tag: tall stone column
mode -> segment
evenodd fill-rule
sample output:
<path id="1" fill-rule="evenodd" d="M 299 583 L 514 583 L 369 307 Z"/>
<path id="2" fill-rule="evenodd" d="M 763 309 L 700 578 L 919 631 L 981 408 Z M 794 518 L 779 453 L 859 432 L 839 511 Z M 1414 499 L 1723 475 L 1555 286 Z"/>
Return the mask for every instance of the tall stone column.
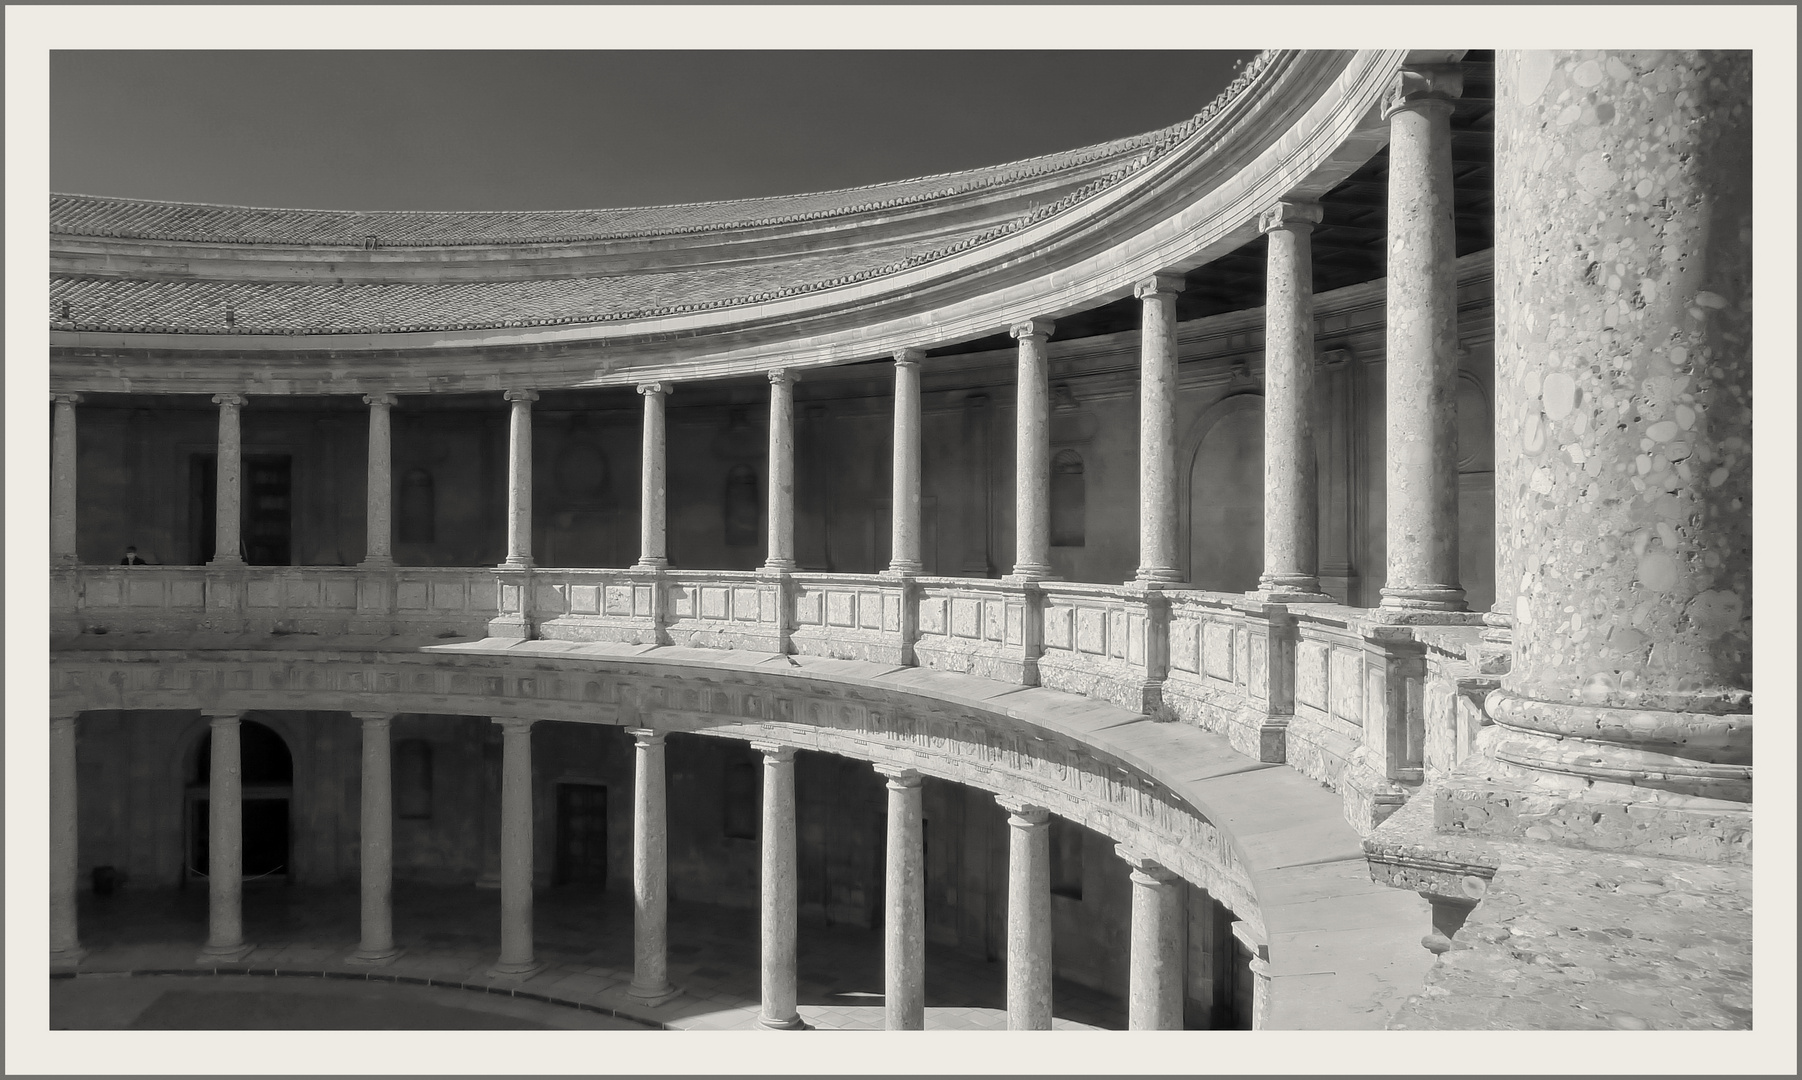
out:
<path id="1" fill-rule="evenodd" d="M 794 1031 L 805 1026 L 797 1011 L 798 888 L 793 747 L 759 742 L 751 744 L 764 755 L 761 848 L 761 1007 L 758 1022 L 762 1027 Z"/>
<path id="2" fill-rule="evenodd" d="M 532 719 L 497 719 L 503 733 L 501 816 L 501 954 L 490 974 L 525 978 L 543 966 L 535 959 L 533 924 L 533 778 L 531 740 Z"/>
<path id="3" fill-rule="evenodd" d="M 1002 800 L 1002 808 L 1008 812 L 1009 842 L 1006 972 L 1006 997 L 1009 1030 L 1046 1030 L 1052 1026 L 1052 931 L 1050 915 L 1050 872 L 1049 813 L 1047 808 Z"/>
<path id="4" fill-rule="evenodd" d="M 894 356 L 895 390 L 892 449 L 891 560 L 887 573 L 898 575 L 919 574 L 923 569 L 921 554 L 921 483 L 920 460 L 921 410 L 919 365 L 924 353 L 909 348 Z"/>
<path id="5" fill-rule="evenodd" d="M 220 406 L 218 425 L 215 490 L 215 553 L 209 565 L 242 565 L 244 561 L 241 552 L 241 482 L 242 460 L 240 422 L 240 410 L 246 403 L 245 396 L 234 394 L 217 394 L 211 400 Z"/>
<path id="6" fill-rule="evenodd" d="M 641 462 L 641 555 L 633 570 L 660 570 L 668 567 L 666 530 L 667 516 L 666 427 L 665 405 L 670 386 L 664 383 L 646 383 L 636 387 L 644 399 Z"/>
<path id="7" fill-rule="evenodd" d="M 1265 327 L 1265 417 L 1264 568 L 1257 591 L 1271 601 L 1326 602 L 1318 580 L 1318 507 L 1313 394 L 1314 346 L 1313 288 L 1310 239 L 1313 226 L 1322 220 L 1322 208 L 1315 202 L 1280 201 L 1260 215 L 1259 227 L 1268 237 L 1267 293 Z"/>
<path id="8" fill-rule="evenodd" d="M 924 833 L 921 776 L 916 770 L 878 766 L 876 771 L 887 778 L 888 803 L 887 810 L 885 914 L 884 921 L 885 965 L 885 1027 L 889 1030 L 920 1030 L 924 1029 L 925 903 Z"/>
<path id="9" fill-rule="evenodd" d="M 1380 606 L 1392 613 L 1463 612 L 1466 604 L 1458 575 L 1458 485 L 1456 407 L 1458 370 L 1454 216 L 1450 118 L 1463 78 L 1456 64 L 1401 71 L 1382 104 L 1390 129 L 1388 216 L 1386 469 L 1387 573 Z"/>
<path id="10" fill-rule="evenodd" d="M 533 566 L 532 545 L 532 514 L 533 460 L 531 404 L 540 397 L 535 390 L 516 389 L 505 391 L 504 398 L 511 404 L 510 415 L 508 470 L 507 554 L 503 567 L 513 569 L 528 569 Z"/>
<path id="11" fill-rule="evenodd" d="M 1040 580 L 1052 575 L 1049 561 L 1050 507 L 1050 465 L 1048 339 L 1055 325 L 1046 320 L 1031 320 L 1013 325 L 1010 332 L 1018 341 L 1016 406 L 1016 562 L 1011 576 L 1020 580 Z"/>
<path id="12" fill-rule="evenodd" d="M 773 573 L 792 573 L 797 567 L 795 552 L 795 417 L 794 394 L 795 375 L 785 370 L 774 370 L 768 375 L 771 386 L 768 443 L 768 551 L 763 571 Z"/>
<path id="13" fill-rule="evenodd" d="M 1186 914 L 1182 879 L 1161 865 L 1122 847 L 1117 850 L 1131 869 L 1132 896 L 1129 983 L 1129 1030 L 1179 1030 L 1183 1028 L 1183 992 L 1185 972 L 1182 930 Z"/>
<path id="14" fill-rule="evenodd" d="M 1513 664 L 1490 701 L 1489 753 L 1526 784 L 1546 829 L 1589 846 L 1716 858 L 1747 854 L 1752 760 L 1752 196 L 1751 53 L 1741 52 L 1503 52 L 1497 56 L 1497 458 L 1516 459 L 1497 483 L 1498 532 L 1513 535 L 1513 565 L 1497 588 L 1513 596 Z"/>
<path id="15" fill-rule="evenodd" d="M 52 394 L 53 420 L 51 478 L 52 491 L 51 542 L 52 559 L 58 564 L 73 564 L 78 561 L 77 526 L 77 448 L 75 407 L 82 399 L 80 394 Z"/>
<path id="16" fill-rule="evenodd" d="M 397 397 L 389 394 L 364 395 L 363 400 L 369 407 L 369 433 L 367 463 L 366 553 L 361 565 L 367 568 L 392 567 L 392 497 L 391 408 L 397 404 Z"/>
<path id="17" fill-rule="evenodd" d="M 244 941 L 242 918 L 242 785 L 239 713 L 209 715 L 211 733 L 209 795 L 209 836 L 208 859 L 209 935 L 197 963 L 236 962 L 248 954 L 253 947 Z"/>
<path id="18" fill-rule="evenodd" d="M 634 944 L 634 975 L 627 994 L 645 1005 L 658 1005 L 680 993 L 668 980 L 667 857 L 668 823 L 666 795 L 665 733 L 640 727 L 629 731 L 635 746 L 635 773 L 633 835 Z"/>
<path id="19" fill-rule="evenodd" d="M 49 869 L 50 959 L 53 965 L 76 965 L 86 954 L 79 941 L 77 905 L 78 881 L 78 784 L 76 747 L 77 718 L 75 713 L 52 714 L 50 725 L 50 783 L 49 787 L 50 855 Z"/>
<path id="20" fill-rule="evenodd" d="M 361 938 L 358 949 L 347 959 L 352 964 L 380 964 L 390 962 L 402 952 L 394 943 L 392 908 L 393 860 L 392 764 L 391 759 L 391 716 L 386 713 L 352 713 L 361 724 L 362 752 L 360 848 L 361 906 Z"/>
<path id="21" fill-rule="evenodd" d="M 1176 449 L 1176 401 L 1178 364 L 1175 299 L 1184 284 L 1180 274 L 1159 274 L 1136 284 L 1135 294 L 1142 302 L 1140 426 L 1140 563 L 1135 576 L 1139 582 L 1180 582 L 1183 577 L 1177 554 L 1178 516 Z"/>

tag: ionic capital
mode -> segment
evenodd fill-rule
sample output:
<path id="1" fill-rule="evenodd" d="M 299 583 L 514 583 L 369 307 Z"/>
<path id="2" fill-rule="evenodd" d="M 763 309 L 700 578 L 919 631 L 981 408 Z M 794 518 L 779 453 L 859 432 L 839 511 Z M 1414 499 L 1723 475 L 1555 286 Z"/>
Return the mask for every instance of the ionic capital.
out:
<path id="1" fill-rule="evenodd" d="M 537 391 L 528 389 L 509 389 L 503 394 L 505 401 L 516 403 L 525 402 L 536 402 L 539 398 Z"/>
<path id="2" fill-rule="evenodd" d="M 236 408 L 245 406 L 247 402 L 245 395 L 230 393 L 212 395 L 212 402 L 226 408 Z"/>
<path id="3" fill-rule="evenodd" d="M 1030 827 L 1043 826 L 1048 823 L 1050 815 L 1048 808 L 1006 796 L 997 796 L 997 801 L 1001 808 L 1009 814 L 1009 824 L 1018 827 Z"/>
<path id="4" fill-rule="evenodd" d="M 76 393 L 62 393 L 52 392 L 50 396 L 53 403 L 60 405 L 66 405 L 73 406 L 79 404 L 83 401 L 83 395 Z"/>
<path id="5" fill-rule="evenodd" d="M 916 348 L 906 348 L 893 353 L 893 360 L 897 367 L 918 367 L 919 363 L 924 357 L 924 351 Z"/>
<path id="6" fill-rule="evenodd" d="M 873 767 L 877 773 L 887 778 L 887 786 L 891 789 L 904 789 L 921 787 L 922 775 L 915 769 L 907 767 L 878 764 Z"/>
<path id="7" fill-rule="evenodd" d="M 391 408 L 399 404 L 396 396 L 392 394 L 380 393 L 376 394 L 364 395 L 362 399 L 365 404 L 373 407 L 377 406 Z"/>
<path id="8" fill-rule="evenodd" d="M 1016 339 L 1023 339 L 1031 337 L 1048 338 L 1054 331 L 1054 323 L 1044 319 L 1030 319 L 1013 324 L 1010 328 L 1010 335 Z"/>
<path id="9" fill-rule="evenodd" d="M 1274 230 L 1287 228 L 1298 231 L 1308 231 L 1323 219 L 1323 210 L 1319 202 L 1299 200 L 1283 200 L 1275 203 L 1260 214 L 1258 224 L 1260 233 L 1266 234 Z"/>
<path id="10" fill-rule="evenodd" d="M 766 762 L 773 762 L 786 764 L 793 762 L 796 747 L 769 741 L 755 740 L 749 744 L 765 756 Z"/>
<path id="11" fill-rule="evenodd" d="M 1185 284 L 1183 275 L 1175 273 L 1158 273 L 1137 282 L 1134 286 L 1134 296 L 1142 300 L 1155 295 L 1174 294 L 1182 292 Z"/>
<path id="12" fill-rule="evenodd" d="M 666 395 L 670 393 L 672 388 L 670 384 L 662 382 L 649 382 L 636 385 L 637 392 L 648 397 L 654 395 Z"/>
<path id="13" fill-rule="evenodd" d="M 633 728 L 626 731 L 634 740 L 635 746 L 642 748 L 662 747 L 665 743 L 666 733 L 659 730 L 648 728 Z"/>
<path id="14" fill-rule="evenodd" d="M 1411 109 L 1443 108 L 1449 112 L 1452 102 L 1461 95 L 1463 86 L 1463 70 L 1459 64 L 1423 65 L 1398 71 L 1383 95 L 1380 110 L 1381 118 L 1386 121 L 1396 112 Z"/>

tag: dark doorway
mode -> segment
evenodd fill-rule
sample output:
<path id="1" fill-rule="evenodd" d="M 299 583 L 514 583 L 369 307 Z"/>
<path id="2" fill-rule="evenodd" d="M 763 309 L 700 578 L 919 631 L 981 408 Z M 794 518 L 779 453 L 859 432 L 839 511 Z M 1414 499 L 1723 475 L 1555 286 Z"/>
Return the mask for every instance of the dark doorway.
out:
<path id="1" fill-rule="evenodd" d="M 292 876 L 290 821 L 293 770 L 291 756 L 281 737 L 266 725 L 246 720 L 240 724 L 240 756 L 243 791 L 242 802 L 243 875 L 246 881 L 259 878 L 287 880 Z M 188 787 L 188 874 L 205 876 L 209 871 L 211 732 L 199 739 Z"/>
<path id="2" fill-rule="evenodd" d="M 604 884 L 607 877 L 607 789 L 605 785 L 582 783 L 562 783 L 558 784 L 555 883 L 579 883 Z"/>
<path id="3" fill-rule="evenodd" d="M 246 454 L 242 456 L 240 536 L 243 556 L 250 565 L 292 565 L 292 457 L 287 454 Z M 197 566 L 211 561 L 216 554 L 217 458 L 215 453 L 194 453 L 190 460 L 189 509 L 189 539 L 190 561 Z"/>

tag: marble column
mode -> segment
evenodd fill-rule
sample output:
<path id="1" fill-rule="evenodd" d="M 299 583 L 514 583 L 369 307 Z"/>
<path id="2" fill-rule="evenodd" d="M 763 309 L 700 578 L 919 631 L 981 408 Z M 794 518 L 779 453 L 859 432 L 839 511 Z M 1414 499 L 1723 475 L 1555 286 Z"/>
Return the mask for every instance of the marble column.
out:
<path id="1" fill-rule="evenodd" d="M 1182 1030 L 1185 969 L 1182 929 L 1186 915 L 1183 880 L 1159 864 L 1122 847 L 1117 852 L 1129 866 L 1132 888 L 1130 964 L 1129 969 L 1129 1030 Z"/>
<path id="2" fill-rule="evenodd" d="M 793 747 L 760 742 L 751 744 L 764 755 L 761 846 L 761 1007 L 758 1023 L 765 1028 L 794 1031 L 805 1026 L 797 1011 L 798 888 Z"/>
<path id="3" fill-rule="evenodd" d="M 795 423 L 794 388 L 796 376 L 785 370 L 770 371 L 770 413 L 768 439 L 768 553 L 762 569 L 770 573 L 790 573 L 797 568 L 795 553 Z"/>
<path id="4" fill-rule="evenodd" d="M 878 766 L 876 771 L 885 776 L 888 793 L 884 933 L 885 955 L 885 1027 L 889 1030 L 920 1030 L 924 1029 L 925 901 L 924 833 L 921 776 L 916 770 Z"/>
<path id="5" fill-rule="evenodd" d="M 533 926 L 533 776 L 531 739 L 532 719 L 497 719 L 503 733 L 501 816 L 501 946 L 499 959 L 490 974 L 527 978 L 542 966 L 535 958 Z"/>
<path id="6" fill-rule="evenodd" d="M 366 554 L 360 566 L 368 568 L 392 567 L 392 466 L 390 409 L 397 404 L 397 397 L 389 394 L 364 395 L 363 400 L 369 407 L 369 432 L 367 464 Z"/>
<path id="7" fill-rule="evenodd" d="M 1050 872 L 1049 813 L 1046 808 L 1004 800 L 1000 804 L 1008 812 L 1009 840 L 1006 965 L 1006 998 L 1009 1030 L 1043 1030 L 1052 1027 L 1052 931 L 1050 913 Z"/>
<path id="8" fill-rule="evenodd" d="M 1696 856 L 1708 845 L 1742 845 L 1752 781 L 1752 235 L 1751 55 L 1743 52 L 1502 52 L 1497 55 L 1496 456 L 1512 465 L 1497 477 L 1497 534 L 1511 536 L 1512 563 L 1497 591 L 1513 597 L 1513 664 L 1490 700 L 1489 751 L 1540 793 L 1556 791 L 1576 806 L 1547 822 L 1558 833 L 1581 829 L 1588 847 L 1630 846 L 1645 853 Z M 1640 803 L 1630 822 L 1616 811 L 1583 803 Z M 1670 826 L 1652 815 L 1689 809 L 1695 820 Z"/>
<path id="9" fill-rule="evenodd" d="M 919 574 L 923 569 L 921 554 L 921 482 L 920 464 L 921 412 L 919 364 L 923 355 L 922 351 L 909 349 L 896 354 L 894 358 L 895 388 L 892 449 L 891 560 L 886 572 L 896 575 Z"/>
<path id="10" fill-rule="evenodd" d="M 1178 365 L 1175 300 L 1184 285 L 1181 274 L 1159 274 L 1137 283 L 1134 294 L 1142 303 L 1140 425 L 1140 563 L 1135 576 L 1140 583 L 1180 582 L 1183 578 L 1177 550 L 1178 520 L 1176 445 L 1176 402 Z"/>
<path id="11" fill-rule="evenodd" d="M 666 423 L 665 407 L 670 385 L 665 383 L 645 383 L 636 388 L 644 399 L 641 459 L 641 556 L 632 569 L 643 571 L 660 570 L 668 567 L 666 530 L 667 520 Z"/>
<path id="12" fill-rule="evenodd" d="M 361 899 L 361 938 L 358 949 L 347 959 L 354 964 L 377 964 L 391 962 L 402 951 L 395 946 L 392 923 L 393 837 L 391 738 L 391 716 L 386 713 L 352 713 L 361 723 L 362 749 L 360 851 Z"/>
<path id="13" fill-rule="evenodd" d="M 1013 325 L 1010 332 L 1018 340 L 1016 410 L 1016 561 L 1011 577 L 1020 580 L 1040 580 L 1052 575 L 1049 561 L 1050 511 L 1049 381 L 1047 341 L 1055 326 L 1046 320 L 1031 320 Z"/>
<path id="14" fill-rule="evenodd" d="M 1267 293 L 1265 324 L 1265 406 L 1264 567 L 1257 592 L 1271 601 L 1327 601 L 1318 581 L 1318 507 L 1314 420 L 1314 320 L 1310 235 L 1323 214 L 1318 202 L 1280 201 L 1260 215 L 1259 228 L 1268 238 Z"/>
<path id="15" fill-rule="evenodd" d="M 75 713 L 52 714 L 50 723 L 49 846 L 49 932 L 50 960 L 53 965 L 76 965 L 86 954 L 79 941 L 77 906 L 78 880 L 78 784 L 76 749 L 77 718 Z"/>
<path id="16" fill-rule="evenodd" d="M 526 389 L 514 389 L 505 392 L 504 397 L 511 405 L 510 414 L 508 473 L 507 553 L 503 567 L 513 569 L 528 569 L 533 566 L 532 543 L 533 448 L 531 404 L 539 398 L 537 391 Z"/>
<path id="17" fill-rule="evenodd" d="M 219 406 L 215 491 L 215 553 L 209 565 L 242 565 L 244 561 L 241 551 L 241 482 L 242 462 L 240 420 L 240 410 L 246 403 L 245 396 L 234 394 L 217 394 L 211 400 Z"/>
<path id="18" fill-rule="evenodd" d="M 209 901 L 209 935 L 197 963 L 238 962 L 254 948 L 244 941 L 242 918 L 242 785 L 239 713 L 209 715 L 211 732 L 209 797 L 208 897 Z"/>
<path id="19" fill-rule="evenodd" d="M 75 406 L 83 400 L 80 394 L 52 394 L 53 410 L 53 425 L 51 479 L 51 553 L 54 561 L 61 564 L 78 563 L 77 544 L 77 447 Z"/>
<path id="20" fill-rule="evenodd" d="M 1458 480 L 1456 415 L 1458 359 L 1454 216 L 1450 116 L 1462 86 L 1462 72 L 1455 64 L 1401 71 L 1384 99 L 1383 113 L 1391 129 L 1389 147 L 1386 411 L 1386 472 L 1387 568 L 1380 606 L 1393 613 L 1463 612 L 1466 605 L 1458 574 Z"/>
<path id="21" fill-rule="evenodd" d="M 635 745 L 635 774 L 633 830 L 634 974 L 627 993 L 643 1005 L 661 1004 L 680 993 L 668 980 L 667 858 L 668 824 L 666 793 L 665 734 L 649 728 L 629 729 Z"/>

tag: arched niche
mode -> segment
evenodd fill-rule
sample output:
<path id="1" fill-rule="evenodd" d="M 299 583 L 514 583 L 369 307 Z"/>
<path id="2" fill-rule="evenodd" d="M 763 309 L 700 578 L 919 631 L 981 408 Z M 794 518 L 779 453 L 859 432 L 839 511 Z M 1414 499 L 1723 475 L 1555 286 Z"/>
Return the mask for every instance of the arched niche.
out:
<path id="1" fill-rule="evenodd" d="M 1201 588 L 1226 592 L 1243 592 L 1255 589 L 1263 564 L 1264 397 L 1255 391 L 1230 395 L 1206 410 L 1191 429 L 1187 446 L 1186 509 L 1184 520 L 1189 583 Z"/>

